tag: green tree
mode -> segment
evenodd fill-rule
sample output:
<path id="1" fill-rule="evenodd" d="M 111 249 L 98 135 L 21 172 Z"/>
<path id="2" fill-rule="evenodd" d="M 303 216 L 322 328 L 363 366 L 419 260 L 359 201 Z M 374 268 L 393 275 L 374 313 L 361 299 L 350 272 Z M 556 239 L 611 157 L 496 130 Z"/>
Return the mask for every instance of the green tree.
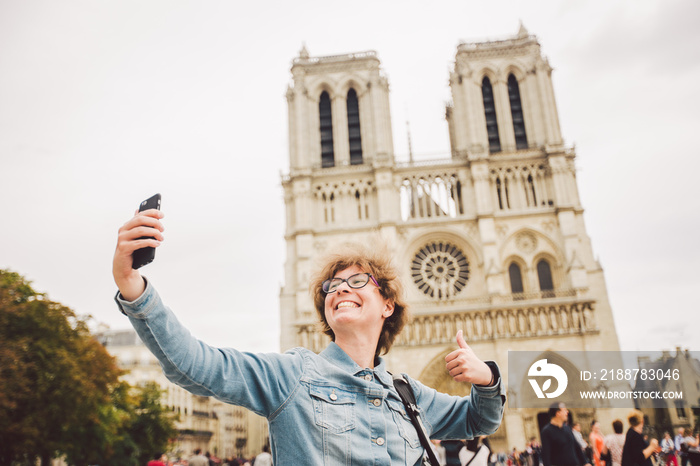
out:
<path id="1" fill-rule="evenodd" d="M 174 423 L 178 416 L 160 403 L 163 392 L 155 382 L 150 382 L 135 390 L 135 415 L 128 429 L 131 441 L 137 448 L 138 464 L 146 464 L 155 452 L 162 452 L 167 451 L 170 441 L 176 437 L 177 433 Z"/>
<path id="2" fill-rule="evenodd" d="M 3 343 L 0 353 L 0 463 L 7 464 L 13 461 L 30 461 L 38 457 L 42 464 L 48 464 L 49 460 L 69 448 L 100 449 L 105 443 L 85 443 L 84 435 L 95 436 L 104 441 L 109 439 L 108 431 L 111 426 L 102 424 L 99 414 L 109 402 L 110 387 L 118 382 L 120 372 L 114 360 L 89 332 L 86 320 L 78 318 L 71 309 L 46 298 L 45 294 L 36 292 L 26 280 L 17 273 L 0 270 L 0 339 Z"/>
<path id="3" fill-rule="evenodd" d="M 110 394 L 111 403 L 100 412 L 101 421 L 115 428 L 108 431 L 93 430 L 92 434 L 84 432 L 79 432 L 83 442 L 92 445 L 103 444 L 105 448 L 86 451 L 83 447 L 64 451 L 69 464 L 109 464 L 113 466 L 140 466 L 147 463 L 157 451 L 167 451 L 169 442 L 178 435 L 174 423 L 178 417 L 159 402 L 163 392 L 155 382 L 149 382 L 143 386 L 133 387 L 125 382 L 120 382 L 113 387 Z"/>
<path id="4" fill-rule="evenodd" d="M 14 464 L 35 464 L 37 458 L 46 466 L 53 457 L 64 456 L 71 465 L 103 464 L 128 465 L 145 464 L 143 458 L 151 454 L 153 449 L 164 449 L 169 439 L 175 436 L 173 415 L 159 404 L 161 393 L 155 385 L 134 388 L 119 380 L 121 373 L 114 359 L 90 333 L 86 319 L 79 318 L 69 308 L 48 299 L 45 294 L 36 292 L 21 275 L 0 269 L 0 466 Z"/>

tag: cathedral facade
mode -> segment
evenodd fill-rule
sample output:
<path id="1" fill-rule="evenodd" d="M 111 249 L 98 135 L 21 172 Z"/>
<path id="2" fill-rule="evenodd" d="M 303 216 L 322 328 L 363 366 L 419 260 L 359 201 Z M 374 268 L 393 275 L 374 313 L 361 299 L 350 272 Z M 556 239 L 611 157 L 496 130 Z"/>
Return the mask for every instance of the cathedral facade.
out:
<path id="1" fill-rule="evenodd" d="M 466 396 L 469 386 L 454 382 L 446 371 L 444 357 L 456 348 L 455 334 L 460 328 L 478 357 L 498 361 L 510 396 L 517 396 L 526 381 L 508 381 L 508 351 L 538 351 L 545 357 L 555 351 L 615 351 L 619 348 L 602 269 L 594 257 L 579 198 L 575 166 L 576 152 L 562 138 L 552 84 L 552 70 L 536 38 L 521 27 L 519 34 L 506 40 L 459 44 L 449 80 L 453 100 L 445 107 L 452 154 L 446 159 L 399 162 L 394 156 L 388 82 L 375 51 L 313 58 L 303 48 L 291 67 L 292 80 L 287 92 L 289 129 L 289 173 L 282 178 L 286 209 L 286 244 L 285 283 L 280 293 L 282 351 L 300 345 L 320 352 L 329 341 L 319 330 L 308 287 L 315 259 L 341 242 L 388 243 L 404 282 L 413 318 L 386 357 L 389 370 L 406 373 L 443 392 Z M 507 408 L 503 425 L 491 439 L 495 451 L 522 448 L 531 437 L 538 438 L 545 410 Z M 621 413 L 580 409 L 576 419 L 584 426 L 595 417 L 606 425 Z"/>

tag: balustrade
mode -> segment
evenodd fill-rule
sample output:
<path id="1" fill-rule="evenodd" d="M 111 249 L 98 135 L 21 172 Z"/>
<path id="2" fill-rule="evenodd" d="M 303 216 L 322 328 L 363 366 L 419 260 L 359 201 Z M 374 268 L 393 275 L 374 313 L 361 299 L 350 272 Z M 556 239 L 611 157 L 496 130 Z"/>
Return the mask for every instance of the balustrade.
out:
<path id="1" fill-rule="evenodd" d="M 571 303 L 460 312 L 417 315 L 404 329 L 395 342 L 395 346 L 412 346 L 436 344 L 453 344 L 457 330 L 462 329 L 466 340 L 471 342 L 497 339 L 545 337 L 588 333 L 598 331 L 594 313 L 594 302 L 589 301 Z M 299 326 L 299 344 L 317 352 L 322 351 L 329 339 L 318 331 L 318 325 L 308 324 Z"/>

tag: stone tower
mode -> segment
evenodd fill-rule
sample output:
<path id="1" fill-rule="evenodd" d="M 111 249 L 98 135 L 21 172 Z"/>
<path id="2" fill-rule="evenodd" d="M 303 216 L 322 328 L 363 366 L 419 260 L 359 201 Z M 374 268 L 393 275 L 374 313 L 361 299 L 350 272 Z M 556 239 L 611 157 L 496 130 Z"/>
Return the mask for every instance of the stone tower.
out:
<path id="1" fill-rule="evenodd" d="M 538 351 L 545 357 L 552 351 L 617 351 L 619 347 L 601 267 L 595 258 L 585 228 L 576 180 L 574 148 L 563 144 L 548 63 L 536 38 L 522 27 L 517 35 L 507 40 L 459 44 L 450 80 L 453 101 L 445 108 L 452 152 L 445 159 L 399 163 L 394 158 L 387 82 L 375 52 L 311 58 L 304 48 L 292 64 L 293 83 L 288 88 L 290 172 L 283 179 L 287 215 L 285 281 L 281 294 L 281 349 L 304 346 L 320 352 L 328 339 L 316 331 L 317 320 L 307 287 L 315 258 L 336 244 L 347 241 L 370 243 L 379 235 L 390 245 L 404 281 L 414 317 L 385 359 L 393 372 L 405 372 L 444 392 L 465 395 L 470 387 L 454 382 L 445 371 L 444 356 L 456 348 L 455 331 L 463 328 L 466 339 L 480 358 L 497 360 L 507 380 L 508 350 Z M 530 437 L 538 437 L 543 409 L 508 409 L 502 427 L 491 439 L 494 450 L 522 448 Z M 592 408 L 577 411 L 582 426 L 595 416 L 608 427 L 614 413 L 597 413 Z M 523 386 L 508 383 L 509 396 L 516 396 Z"/>

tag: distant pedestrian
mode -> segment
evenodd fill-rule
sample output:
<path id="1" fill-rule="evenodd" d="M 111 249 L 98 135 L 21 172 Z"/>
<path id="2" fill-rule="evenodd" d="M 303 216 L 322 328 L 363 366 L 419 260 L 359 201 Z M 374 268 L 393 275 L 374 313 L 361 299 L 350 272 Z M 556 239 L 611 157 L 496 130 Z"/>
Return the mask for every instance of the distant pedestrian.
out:
<path id="1" fill-rule="evenodd" d="M 661 444 L 661 451 L 662 459 L 665 465 L 669 466 L 673 463 L 673 466 L 678 466 L 676 455 L 675 443 L 669 432 L 665 432 Z"/>
<path id="2" fill-rule="evenodd" d="M 209 466 L 209 461 L 207 457 L 202 454 L 202 449 L 198 448 L 194 450 L 194 455 L 189 459 L 188 466 Z"/>
<path id="3" fill-rule="evenodd" d="M 254 464 L 256 466 L 272 466 L 273 464 L 269 446 L 265 444 L 262 449 L 262 452 L 255 457 Z"/>
<path id="4" fill-rule="evenodd" d="M 445 466 L 461 466 L 459 455 L 460 451 L 464 448 L 464 442 L 460 440 L 442 440 L 441 445 L 445 450 Z"/>
<path id="5" fill-rule="evenodd" d="M 561 465 L 569 465 L 573 466 L 590 465 L 583 453 L 578 442 L 577 442 L 571 429 L 566 423 L 569 413 L 564 403 L 550 405 L 549 411 L 550 423 L 543 428 L 541 433 L 542 447 L 542 452 L 541 456 L 544 466 Z"/>
<path id="6" fill-rule="evenodd" d="M 152 460 L 147 463 L 147 466 L 167 466 L 166 462 L 168 457 L 164 454 L 159 452 L 154 455 Z"/>
<path id="7" fill-rule="evenodd" d="M 588 442 L 585 441 L 582 436 L 580 423 L 576 422 L 572 424 L 572 432 L 575 438 L 581 449 L 590 463 L 592 459 L 591 451 Z"/>
<path id="8" fill-rule="evenodd" d="M 687 447 L 688 459 L 692 466 L 700 466 L 700 437 L 697 432 L 694 436 L 686 436 L 684 439 L 684 443 Z"/>
<path id="9" fill-rule="evenodd" d="M 595 466 L 609 466 L 604 463 L 601 459 L 601 455 L 604 445 L 604 437 L 601 431 L 600 424 L 597 420 L 593 420 L 591 424 L 591 431 L 589 435 L 589 443 L 592 450 L 592 458 L 595 463 Z"/>
<path id="10" fill-rule="evenodd" d="M 539 466 L 541 461 L 540 462 L 541 456 L 541 446 L 533 436 L 530 441 L 530 445 L 532 464 L 535 466 Z"/>
<path id="11" fill-rule="evenodd" d="M 604 442 L 603 453 L 610 453 L 611 460 L 613 466 L 621 466 L 622 453 L 625 441 L 625 437 L 623 433 L 623 422 L 617 418 L 612 424 L 614 433 L 605 437 Z"/>
<path id="12" fill-rule="evenodd" d="M 679 453 L 680 461 L 680 466 L 686 466 L 688 462 L 687 447 L 683 447 L 685 434 L 685 430 L 683 427 L 679 427 L 677 435 L 674 437 L 675 449 Z"/>
<path id="13" fill-rule="evenodd" d="M 478 437 L 467 441 L 465 447 L 461 450 L 459 455 L 461 463 L 461 466 L 469 465 L 470 466 L 488 466 L 491 453 L 490 445 L 487 438 L 482 436 L 481 438 Z"/>
<path id="14" fill-rule="evenodd" d="M 656 451 L 659 446 L 657 439 L 653 438 L 647 443 L 643 436 L 644 419 L 642 411 L 634 409 L 628 416 L 628 420 L 630 427 L 626 435 L 621 462 L 622 466 L 653 466 L 651 455 Z"/>

